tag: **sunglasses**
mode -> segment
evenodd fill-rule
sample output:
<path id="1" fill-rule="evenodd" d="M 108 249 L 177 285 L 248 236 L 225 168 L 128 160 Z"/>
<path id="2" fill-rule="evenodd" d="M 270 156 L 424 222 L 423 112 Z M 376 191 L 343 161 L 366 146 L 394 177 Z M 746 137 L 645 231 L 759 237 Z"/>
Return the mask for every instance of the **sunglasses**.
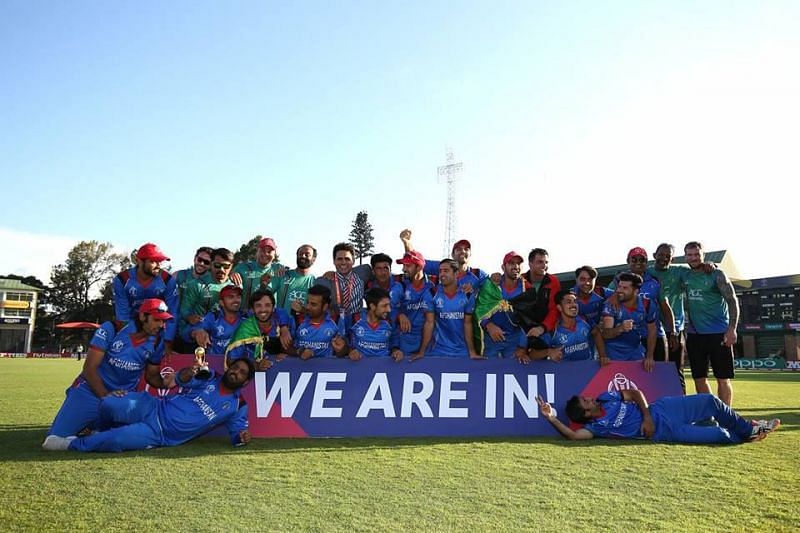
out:
<path id="1" fill-rule="evenodd" d="M 646 263 L 647 261 L 647 259 L 643 257 L 634 257 L 630 259 L 630 262 L 635 263 Z"/>
<path id="2" fill-rule="evenodd" d="M 231 268 L 232 267 L 232 263 L 223 263 L 215 262 L 211 265 L 216 269 L 220 269 L 227 270 Z"/>
<path id="3" fill-rule="evenodd" d="M 205 265 L 207 266 L 211 264 L 211 261 L 198 257 L 197 258 L 196 256 L 195 261 L 203 265 Z"/>

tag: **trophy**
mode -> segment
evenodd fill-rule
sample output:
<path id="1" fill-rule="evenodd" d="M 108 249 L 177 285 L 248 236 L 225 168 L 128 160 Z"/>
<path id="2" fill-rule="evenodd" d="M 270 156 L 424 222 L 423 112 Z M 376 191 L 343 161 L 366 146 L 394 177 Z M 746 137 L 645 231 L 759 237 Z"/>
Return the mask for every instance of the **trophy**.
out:
<path id="1" fill-rule="evenodd" d="M 200 379 L 208 379 L 211 375 L 208 364 L 205 357 L 206 353 L 204 347 L 199 347 L 194 350 L 195 358 L 195 362 L 199 367 L 199 368 L 195 376 Z"/>

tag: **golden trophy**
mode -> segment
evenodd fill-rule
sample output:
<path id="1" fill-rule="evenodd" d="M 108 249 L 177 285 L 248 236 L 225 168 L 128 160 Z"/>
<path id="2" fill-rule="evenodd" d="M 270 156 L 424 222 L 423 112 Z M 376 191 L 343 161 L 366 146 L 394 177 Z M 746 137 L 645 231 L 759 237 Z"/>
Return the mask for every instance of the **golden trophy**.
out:
<path id="1" fill-rule="evenodd" d="M 195 364 L 199 366 L 199 368 L 195 376 L 200 379 L 208 379 L 211 375 L 208 364 L 206 360 L 206 353 L 204 347 L 199 347 L 194 350 L 195 358 Z"/>

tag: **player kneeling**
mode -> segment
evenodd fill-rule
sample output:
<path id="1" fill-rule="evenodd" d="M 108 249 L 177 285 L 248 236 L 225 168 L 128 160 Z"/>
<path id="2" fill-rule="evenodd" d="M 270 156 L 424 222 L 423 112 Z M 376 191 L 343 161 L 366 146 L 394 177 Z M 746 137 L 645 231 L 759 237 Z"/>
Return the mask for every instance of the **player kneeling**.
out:
<path id="1" fill-rule="evenodd" d="M 241 396 L 242 387 L 247 384 L 255 372 L 254 362 L 246 358 L 235 360 L 222 376 L 212 371 L 206 378 L 198 376 L 199 364 L 182 369 L 178 374 L 177 383 L 183 388 L 179 394 L 162 398 L 156 398 L 145 392 L 128 394 L 120 397 L 110 396 L 103 399 L 100 406 L 99 431 L 85 437 L 61 437 L 50 434 L 42 445 L 45 450 L 70 450 L 88 452 L 116 452 L 180 445 L 220 425 L 225 425 L 234 446 L 247 444 L 251 437 L 248 428 L 248 408 Z"/>
<path id="2" fill-rule="evenodd" d="M 716 396 L 709 394 L 698 394 L 689 396 L 663 397 L 649 405 L 641 390 L 623 390 L 618 392 L 603 393 L 597 398 L 573 396 L 566 404 L 566 414 L 572 422 L 584 425 L 579 429 L 571 429 L 557 419 L 553 408 L 540 397 L 536 397 L 541 413 L 563 436 L 571 440 L 584 440 L 596 437 L 645 439 L 661 442 L 734 444 L 761 440 L 780 426 L 780 419 L 747 421 Z M 708 420 L 713 417 L 719 425 L 699 425 L 696 423 Z"/>

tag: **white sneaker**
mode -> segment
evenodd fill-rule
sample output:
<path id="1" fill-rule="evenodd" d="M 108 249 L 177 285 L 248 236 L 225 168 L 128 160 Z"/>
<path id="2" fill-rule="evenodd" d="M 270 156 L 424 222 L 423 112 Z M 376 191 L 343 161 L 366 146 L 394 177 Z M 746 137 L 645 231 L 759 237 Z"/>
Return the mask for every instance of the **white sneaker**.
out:
<path id="1" fill-rule="evenodd" d="M 772 432 L 778 429 L 781 425 L 781 420 L 776 418 L 768 421 L 763 420 L 759 422 L 764 432 L 768 433 Z"/>
<path id="2" fill-rule="evenodd" d="M 767 437 L 768 434 L 776 430 L 780 427 L 781 423 L 780 419 L 765 420 L 755 420 L 751 421 L 752 429 L 750 437 L 750 441 L 760 441 Z"/>
<path id="3" fill-rule="evenodd" d="M 63 451 L 67 450 L 71 442 L 78 437 L 72 436 L 66 437 L 62 437 L 55 435 L 47 436 L 42 445 L 42 449 L 49 451 Z"/>

